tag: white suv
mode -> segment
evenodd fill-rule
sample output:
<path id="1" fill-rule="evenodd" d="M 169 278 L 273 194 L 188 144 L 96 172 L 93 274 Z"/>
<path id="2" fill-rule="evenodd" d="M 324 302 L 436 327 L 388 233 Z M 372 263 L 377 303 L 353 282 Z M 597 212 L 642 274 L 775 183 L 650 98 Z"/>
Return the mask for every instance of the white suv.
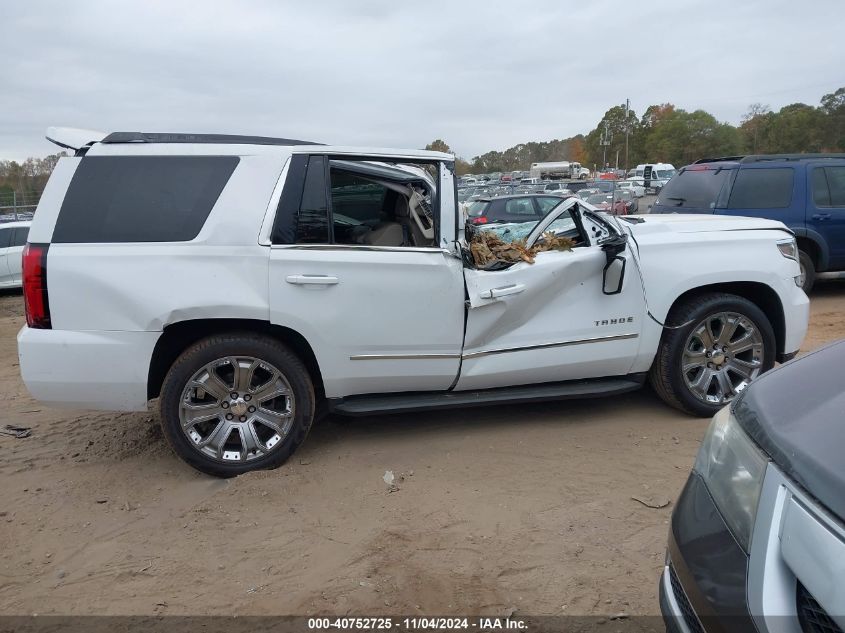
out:
<path id="1" fill-rule="evenodd" d="M 18 336 L 21 373 L 34 397 L 55 406 L 142 411 L 157 397 L 166 437 L 181 457 L 204 472 L 222 476 L 281 465 L 304 440 L 318 407 L 349 415 L 616 394 L 640 387 L 648 378 L 665 401 L 695 415 L 710 415 L 744 389 L 751 379 L 797 351 L 807 328 L 808 300 L 795 281 L 799 274 L 794 237 L 781 223 L 750 218 L 670 215 L 619 220 L 601 214 L 577 198 L 564 199 L 544 217 L 529 219 L 524 246 L 539 244 L 552 232 L 572 239 L 572 250 L 540 252 L 533 261 L 476 266 L 457 210 L 453 155 L 427 151 L 362 149 L 256 137 L 127 133 L 95 134 L 51 129 L 47 137 L 77 152 L 59 161 L 37 209 L 24 257 L 24 290 L 28 322 Z"/>

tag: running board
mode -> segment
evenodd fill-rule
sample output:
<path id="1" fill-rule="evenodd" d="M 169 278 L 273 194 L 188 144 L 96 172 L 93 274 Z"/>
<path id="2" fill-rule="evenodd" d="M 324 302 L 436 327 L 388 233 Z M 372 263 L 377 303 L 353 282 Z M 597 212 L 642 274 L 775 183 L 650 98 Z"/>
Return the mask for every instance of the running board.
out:
<path id="1" fill-rule="evenodd" d="M 626 376 L 528 385 L 471 391 L 411 392 L 351 396 L 327 400 L 330 413 L 353 416 L 385 414 L 428 410 L 504 404 L 526 403 L 553 400 L 598 397 L 620 394 L 638 389 L 645 383 L 646 374 L 634 374 Z"/>

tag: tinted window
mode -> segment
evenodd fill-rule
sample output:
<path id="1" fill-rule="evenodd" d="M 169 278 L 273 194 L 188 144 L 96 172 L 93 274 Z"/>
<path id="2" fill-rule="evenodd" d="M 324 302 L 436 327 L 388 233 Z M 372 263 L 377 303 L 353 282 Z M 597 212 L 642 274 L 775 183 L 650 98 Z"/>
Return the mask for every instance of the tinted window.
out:
<path id="1" fill-rule="evenodd" d="M 238 163 L 238 157 L 203 156 L 199 157 L 145 156 L 141 157 L 86 157 L 81 160 L 67 191 L 54 229 L 53 242 L 62 243 L 76 242 L 87 243 L 187 241 L 196 237 Z"/>
<path id="2" fill-rule="evenodd" d="M 473 201 L 468 205 L 467 210 L 468 216 L 473 217 L 481 216 L 483 214 L 489 203 L 490 202 L 484 201 Z"/>
<path id="3" fill-rule="evenodd" d="M 685 212 L 695 211 L 704 212 L 710 212 L 715 206 L 722 188 L 729 179 L 733 170 L 723 169 L 694 169 L 683 171 L 671 179 L 662 190 L 659 197 L 662 206 L 683 208 Z"/>
<path id="4" fill-rule="evenodd" d="M 543 197 L 536 200 L 540 210 L 540 214 L 544 216 L 552 209 L 562 202 L 562 198 Z"/>
<path id="5" fill-rule="evenodd" d="M 295 243 L 329 243 L 329 230 L 327 196 L 327 190 L 325 176 L 325 160 L 323 156 L 312 156 L 309 160 L 305 178 L 301 204 L 297 215 Z"/>
<path id="6" fill-rule="evenodd" d="M 786 208 L 790 206 L 792 197 L 794 174 L 794 170 L 790 168 L 761 168 L 757 169 L 740 169 L 733 186 L 727 208 L 738 209 L 759 209 Z"/>
<path id="7" fill-rule="evenodd" d="M 9 247 L 14 229 L 12 228 L 2 228 L 0 231 L 0 248 L 5 248 Z"/>
<path id="8" fill-rule="evenodd" d="M 506 200 L 505 211 L 507 215 L 528 216 L 527 220 L 536 217 L 536 213 L 533 202 L 530 198 L 518 198 Z"/>
<path id="9" fill-rule="evenodd" d="M 27 241 L 29 231 L 29 227 L 15 227 L 10 246 L 24 246 Z"/>
<path id="10" fill-rule="evenodd" d="M 838 166 L 836 167 L 825 167 L 825 172 L 830 193 L 830 205 L 836 207 L 841 207 L 845 206 L 845 167 Z"/>
<path id="11" fill-rule="evenodd" d="M 831 206 L 830 193 L 824 169 L 822 168 L 814 168 L 812 171 L 812 187 L 813 199 L 816 206 Z"/>

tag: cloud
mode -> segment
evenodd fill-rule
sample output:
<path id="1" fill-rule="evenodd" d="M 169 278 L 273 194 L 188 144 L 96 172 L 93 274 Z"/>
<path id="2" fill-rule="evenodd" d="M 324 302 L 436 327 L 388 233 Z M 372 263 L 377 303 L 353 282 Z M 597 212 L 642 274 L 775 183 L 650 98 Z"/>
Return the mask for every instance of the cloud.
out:
<path id="1" fill-rule="evenodd" d="M 608 108 L 629 98 L 639 114 L 650 104 L 670 101 L 685 109 L 706 109 L 719 118 L 736 124 L 750 102 L 762 101 L 776 108 L 798 100 L 817 105 L 820 96 L 841 86 L 839 71 L 845 61 L 837 20 L 819 18 L 841 10 L 836 0 L 804 6 L 792 2 L 715 0 L 705 3 L 607 1 L 537 5 L 508 2 L 399 2 L 388 0 L 289 2 L 257 0 L 163 2 L 134 0 L 74 2 L 33 0 L 0 5 L 4 36 L 0 43 L 0 158 L 22 159 L 55 151 L 42 135 L 49 124 L 114 130 L 245 133 L 305 138 L 331 143 L 374 146 L 421 147 L 434 138 L 443 138 L 465 158 L 524 141 L 566 137 L 591 130 Z"/>

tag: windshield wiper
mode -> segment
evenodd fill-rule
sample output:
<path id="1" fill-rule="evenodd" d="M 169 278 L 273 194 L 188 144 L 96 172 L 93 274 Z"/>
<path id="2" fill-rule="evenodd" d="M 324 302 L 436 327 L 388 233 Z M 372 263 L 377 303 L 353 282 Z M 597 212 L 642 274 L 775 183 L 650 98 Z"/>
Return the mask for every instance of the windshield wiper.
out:
<path id="1" fill-rule="evenodd" d="M 680 197 L 667 197 L 668 200 L 674 200 L 679 202 L 676 206 L 681 207 L 686 200 L 686 198 Z"/>

